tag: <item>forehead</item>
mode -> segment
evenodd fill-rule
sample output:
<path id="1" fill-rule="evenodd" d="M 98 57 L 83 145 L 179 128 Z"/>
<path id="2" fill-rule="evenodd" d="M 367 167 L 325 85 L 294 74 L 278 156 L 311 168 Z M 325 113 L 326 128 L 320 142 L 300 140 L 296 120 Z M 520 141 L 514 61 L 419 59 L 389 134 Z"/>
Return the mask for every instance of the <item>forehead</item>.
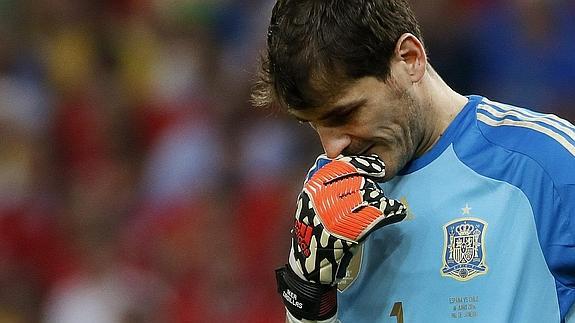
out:
<path id="1" fill-rule="evenodd" d="M 308 108 L 288 108 L 288 113 L 299 119 L 304 121 L 315 120 L 320 120 L 337 110 L 352 108 L 365 103 L 371 100 L 375 97 L 385 96 L 389 92 L 388 85 L 383 81 L 371 76 L 361 78 L 353 81 L 340 89 L 340 91 L 331 96 L 324 104 L 318 107 Z"/>

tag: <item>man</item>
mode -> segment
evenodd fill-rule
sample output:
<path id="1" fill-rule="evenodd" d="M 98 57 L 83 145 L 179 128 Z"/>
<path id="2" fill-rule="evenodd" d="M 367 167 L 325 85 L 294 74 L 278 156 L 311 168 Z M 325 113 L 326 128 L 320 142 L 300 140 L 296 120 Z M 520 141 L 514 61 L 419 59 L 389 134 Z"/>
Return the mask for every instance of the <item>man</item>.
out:
<path id="1" fill-rule="evenodd" d="M 418 24 L 405 0 L 278 0 L 273 10 L 268 33 L 268 49 L 263 61 L 261 78 L 253 93 L 253 101 L 260 106 L 278 104 L 301 122 L 308 123 L 317 131 L 325 151 L 310 171 L 298 200 L 288 265 L 277 271 L 278 290 L 286 307 L 289 322 L 501 322 L 566 322 L 575 299 L 575 126 L 557 117 L 494 102 L 480 96 L 462 96 L 451 89 L 429 65 Z"/>

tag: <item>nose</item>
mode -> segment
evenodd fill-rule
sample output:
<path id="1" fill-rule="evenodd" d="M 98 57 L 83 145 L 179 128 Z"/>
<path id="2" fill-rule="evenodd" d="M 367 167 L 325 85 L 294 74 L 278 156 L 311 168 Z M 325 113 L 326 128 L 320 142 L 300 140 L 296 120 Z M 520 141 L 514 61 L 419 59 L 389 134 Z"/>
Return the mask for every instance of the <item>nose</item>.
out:
<path id="1" fill-rule="evenodd" d="M 319 136 L 324 150 L 328 158 L 335 158 L 341 154 L 351 143 L 351 138 L 350 136 L 335 128 L 326 127 L 322 126 L 314 126 L 315 129 Z"/>

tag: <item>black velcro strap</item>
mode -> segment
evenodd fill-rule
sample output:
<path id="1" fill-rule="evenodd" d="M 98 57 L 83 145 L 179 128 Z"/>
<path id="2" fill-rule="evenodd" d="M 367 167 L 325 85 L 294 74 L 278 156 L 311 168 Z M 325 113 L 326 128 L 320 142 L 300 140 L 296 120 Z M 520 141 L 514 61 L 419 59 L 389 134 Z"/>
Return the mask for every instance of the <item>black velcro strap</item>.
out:
<path id="1" fill-rule="evenodd" d="M 298 319 L 305 319 L 314 321 L 321 320 L 325 320 L 334 316 L 337 312 L 337 286 L 309 282 L 302 279 L 287 265 L 276 270 L 276 277 L 278 288 L 278 292 L 281 296 L 284 304 L 290 313 Z"/>

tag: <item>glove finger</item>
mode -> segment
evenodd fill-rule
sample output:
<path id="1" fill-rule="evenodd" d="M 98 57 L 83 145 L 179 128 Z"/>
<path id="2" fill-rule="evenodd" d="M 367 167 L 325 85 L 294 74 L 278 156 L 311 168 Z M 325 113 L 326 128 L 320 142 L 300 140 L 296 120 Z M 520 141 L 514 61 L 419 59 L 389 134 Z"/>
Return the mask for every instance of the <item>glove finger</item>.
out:
<path id="1" fill-rule="evenodd" d="M 308 182 L 311 177 L 320 169 L 324 166 L 328 164 L 333 160 L 329 158 L 324 154 L 320 154 L 316 159 L 313 166 L 309 169 L 305 178 L 304 183 L 304 184 Z"/>
<path id="2" fill-rule="evenodd" d="M 400 201 L 387 198 L 384 194 L 383 190 L 373 181 L 367 178 L 365 185 L 360 192 L 363 196 L 365 202 L 355 208 L 353 212 L 360 214 L 366 212 L 365 207 L 370 206 L 378 209 L 381 213 L 377 218 L 373 219 L 369 225 L 362 232 L 358 237 L 357 241 L 361 242 L 374 231 L 384 226 L 401 221 L 407 216 L 407 209 Z"/>
<path id="3" fill-rule="evenodd" d="M 360 191 L 363 197 L 363 201 L 367 202 L 367 204 L 374 206 L 380 209 L 386 216 L 393 213 L 397 213 L 402 210 L 405 210 L 405 206 L 399 201 L 391 199 L 385 196 L 385 194 L 383 190 L 376 182 L 369 178 L 366 178 L 363 186 Z"/>
<path id="4" fill-rule="evenodd" d="M 382 179 L 385 175 L 385 164 L 376 154 L 368 156 L 341 156 L 335 159 L 336 160 L 347 162 L 351 164 L 356 168 L 358 173 L 365 176 L 372 178 L 376 180 Z"/>
<path id="5" fill-rule="evenodd" d="M 354 213 L 354 218 L 368 218 L 370 223 L 364 223 L 361 231 L 356 236 L 355 241 L 360 243 L 374 231 L 380 228 L 400 221 L 404 219 L 406 215 L 405 209 L 399 201 L 386 199 L 385 203 L 381 203 L 388 211 L 387 215 L 373 206 L 366 206 L 358 208 Z"/>

